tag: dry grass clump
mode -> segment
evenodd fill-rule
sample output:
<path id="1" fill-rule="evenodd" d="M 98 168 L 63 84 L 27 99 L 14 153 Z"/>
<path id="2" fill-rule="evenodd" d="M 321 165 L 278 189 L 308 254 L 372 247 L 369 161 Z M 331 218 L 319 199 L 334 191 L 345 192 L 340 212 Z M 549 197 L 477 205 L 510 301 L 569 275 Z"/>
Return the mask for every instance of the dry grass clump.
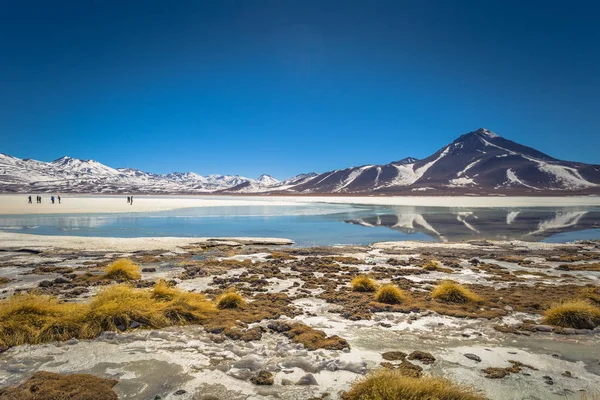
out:
<path id="1" fill-rule="evenodd" d="M 346 340 L 336 335 L 331 336 L 327 336 L 325 332 L 300 323 L 295 323 L 291 324 L 283 323 L 277 331 L 282 331 L 285 336 L 297 343 L 302 343 L 307 350 L 327 349 L 328 350 L 341 350 L 346 348 L 350 348 L 350 346 Z"/>
<path id="2" fill-rule="evenodd" d="M 578 293 L 578 297 L 590 301 L 596 305 L 600 306 L 600 287 L 583 287 Z"/>
<path id="3" fill-rule="evenodd" d="M 165 302 L 163 313 L 172 323 L 179 325 L 202 322 L 211 314 L 216 312 L 216 307 L 201 294 L 183 291 L 168 285 L 164 280 L 160 280 L 153 289 L 152 294 L 152 298 L 159 302 Z"/>
<path id="4" fill-rule="evenodd" d="M 353 291 L 362 292 L 375 292 L 378 286 L 376 282 L 372 279 L 365 275 L 360 275 L 356 277 L 351 281 L 351 286 Z"/>
<path id="5" fill-rule="evenodd" d="M 183 292 L 169 287 L 163 282 L 159 282 L 153 290 L 136 289 L 124 284 L 109 287 L 100 292 L 88 303 L 64 303 L 53 297 L 33 294 L 15 295 L 6 300 L 0 301 L 0 344 L 10 347 L 27 343 L 34 344 L 55 341 L 62 341 L 74 338 L 95 338 L 104 331 L 125 330 L 136 327 L 156 328 L 202 322 L 215 311 L 215 307 L 200 294 Z"/>
<path id="6" fill-rule="evenodd" d="M 408 297 L 401 289 L 394 285 L 390 284 L 386 284 L 381 287 L 375 294 L 375 300 L 378 302 L 388 304 L 400 304 L 406 301 Z"/>
<path id="7" fill-rule="evenodd" d="M 27 343 L 34 344 L 52 340 L 68 340 L 78 334 L 85 311 L 85 306 L 77 304 L 62 303 L 54 297 L 29 294 L 16 294 L 6 300 L 0 302 L 0 339 L 9 347 Z"/>
<path id="8" fill-rule="evenodd" d="M 0 277 L 0 286 L 4 285 L 10 282 L 10 279 L 9 279 L 5 277 Z"/>
<path id="9" fill-rule="evenodd" d="M 342 400 L 421 400 L 425 399 L 440 400 L 485 400 L 485 398 L 477 393 L 472 389 L 468 387 L 458 385 L 446 379 L 441 378 L 427 377 L 417 378 L 402 375 L 401 371 L 393 370 L 380 370 L 372 373 L 355 383 L 350 390 L 342 395 Z"/>
<path id="10" fill-rule="evenodd" d="M 64 375 L 43 371 L 39 371 L 23 383 L 15 387 L 0 388 L 0 400 L 54 400 L 58 399 L 65 400 L 116 400 L 119 398 L 113 388 L 119 381 L 107 379 L 87 374 L 76 374 Z"/>
<path id="11" fill-rule="evenodd" d="M 583 329 L 592 329 L 597 326 L 600 326 L 600 309 L 583 300 L 572 300 L 556 304 L 544 312 L 543 324 L 547 324 L 564 327 Z"/>
<path id="12" fill-rule="evenodd" d="M 230 289 L 217 298 L 216 302 L 217 304 L 217 308 L 222 309 L 234 309 L 242 307 L 246 304 L 242 296 L 234 289 Z"/>
<path id="13" fill-rule="evenodd" d="M 437 260 L 435 260 L 431 259 L 433 260 L 429 260 L 423 265 L 423 269 L 430 271 L 439 270 L 442 266 L 441 262 Z"/>
<path id="14" fill-rule="evenodd" d="M 130 260 L 125 258 L 123 258 L 115 261 L 108 266 L 105 270 L 105 277 L 111 279 L 119 281 L 137 280 L 141 278 L 141 274 L 139 270 L 139 266 Z"/>
<path id="15" fill-rule="evenodd" d="M 152 295 L 151 291 L 135 289 L 125 284 L 111 286 L 105 289 L 96 295 L 92 300 L 89 305 L 90 310 L 86 319 L 87 323 L 83 333 L 84 337 L 95 337 L 99 332 L 106 331 L 125 330 L 129 328 L 134 321 L 144 326 L 155 328 L 165 327 L 169 325 L 169 321 L 163 313 L 166 303 L 159 301 L 153 301 Z"/>
<path id="16" fill-rule="evenodd" d="M 475 293 L 459 284 L 453 281 L 443 281 L 434 288 L 431 295 L 436 300 L 448 303 L 456 303 L 460 304 L 469 303 L 478 303 L 484 301 L 481 297 Z"/>

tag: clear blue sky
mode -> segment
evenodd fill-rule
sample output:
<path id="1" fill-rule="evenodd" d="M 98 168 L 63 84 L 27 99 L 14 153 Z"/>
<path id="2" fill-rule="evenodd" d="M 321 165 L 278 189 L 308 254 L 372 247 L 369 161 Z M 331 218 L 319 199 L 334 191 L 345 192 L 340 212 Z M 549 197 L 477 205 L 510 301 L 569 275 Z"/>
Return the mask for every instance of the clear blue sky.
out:
<path id="1" fill-rule="evenodd" d="M 424 158 L 463 133 L 483 127 L 562 159 L 600 164 L 600 7 L 596 2 L 510 1 L 312 1 L 308 0 L 236 1 L 42 1 L 3 1 L 0 21 L 0 152 L 47 161 L 64 155 L 94 159 L 114 167 L 129 166 L 152 172 L 193 171 L 200 173 L 240 174 L 253 177 L 265 172 L 282 179 L 301 172 L 322 171 L 356 165 L 388 162 L 408 156 Z"/>

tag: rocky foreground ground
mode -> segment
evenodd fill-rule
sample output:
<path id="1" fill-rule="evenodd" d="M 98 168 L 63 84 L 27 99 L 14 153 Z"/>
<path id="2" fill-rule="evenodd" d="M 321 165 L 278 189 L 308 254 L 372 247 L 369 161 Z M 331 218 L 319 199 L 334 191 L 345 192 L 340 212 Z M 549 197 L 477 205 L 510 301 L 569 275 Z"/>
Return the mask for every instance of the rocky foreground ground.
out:
<path id="1" fill-rule="evenodd" d="M 443 244 L 409 242 L 377 243 L 370 246 L 297 248 L 270 241 L 207 240 L 144 250 L 141 244 L 136 249 L 107 251 L 90 244 L 91 251 L 57 245 L 45 246 L 42 239 L 37 246 L 6 244 L 0 250 L 0 298 L 7 299 L 20 292 L 46 295 L 77 304 L 92 301 L 99 292 L 118 283 L 149 291 L 159 281 L 185 292 L 203 293 L 210 301 L 234 288 L 246 302 L 237 308 L 219 310 L 201 322 L 154 329 L 143 321 L 126 321 L 92 339 L 72 338 L 65 341 L 13 346 L 5 340 L 0 350 L 0 399 L 30 399 L 41 386 L 68 392 L 80 382 L 101 378 L 97 393 L 80 393 L 70 398 L 175 399 L 338 399 L 362 376 L 377 369 L 397 370 L 412 376 L 442 376 L 460 384 L 470 385 L 488 399 L 582 399 L 600 392 L 600 331 L 592 321 L 572 327 L 546 323 L 545 314 L 551 306 L 574 298 L 596 306 L 600 304 L 600 242 L 586 242 L 562 245 L 516 242 L 478 242 Z M 376 300 L 375 292 L 353 290 L 352 280 L 365 274 L 378 285 L 395 284 L 406 296 L 391 305 Z M 439 283 L 450 279 L 477 296 L 475 301 L 449 301 L 431 294 Z M 139 265 L 141 277 L 106 276 L 106 266 L 124 257 Z"/>

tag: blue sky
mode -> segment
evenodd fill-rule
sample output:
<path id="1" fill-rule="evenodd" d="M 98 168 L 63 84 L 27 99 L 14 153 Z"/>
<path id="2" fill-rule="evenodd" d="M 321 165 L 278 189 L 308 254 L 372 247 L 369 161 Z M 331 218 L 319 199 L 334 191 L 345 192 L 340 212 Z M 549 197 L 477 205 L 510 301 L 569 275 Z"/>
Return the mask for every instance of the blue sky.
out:
<path id="1" fill-rule="evenodd" d="M 188 171 L 256 176 L 265 172 L 282 179 L 302 172 L 323 171 L 356 165 L 390 162 L 407 156 L 426 157 L 461 134 L 482 127 L 559 158 L 600 164 L 600 7 L 592 2 L 512 1 L 312 1 L 308 0 L 246 1 L 23 1 L 4 2 L 0 16 L 0 152 L 48 161 L 64 155 L 94 159 L 114 167 L 134 167 L 153 172 Z"/>

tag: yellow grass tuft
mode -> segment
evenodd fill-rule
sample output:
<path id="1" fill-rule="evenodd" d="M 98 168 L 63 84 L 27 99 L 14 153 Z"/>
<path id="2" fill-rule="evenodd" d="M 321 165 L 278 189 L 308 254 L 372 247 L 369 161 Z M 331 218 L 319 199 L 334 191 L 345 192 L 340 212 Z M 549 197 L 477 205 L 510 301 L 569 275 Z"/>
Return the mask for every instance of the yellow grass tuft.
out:
<path id="1" fill-rule="evenodd" d="M 484 301 L 481 297 L 475 293 L 459 284 L 453 281 L 444 281 L 437 285 L 432 292 L 432 297 L 437 300 L 448 303 L 456 303 L 460 304 L 469 303 L 478 303 Z"/>
<path id="2" fill-rule="evenodd" d="M 218 297 L 216 301 L 218 309 L 230 309 L 239 308 L 245 306 L 245 302 L 242 296 L 234 289 L 230 289 Z"/>
<path id="3" fill-rule="evenodd" d="M 594 305 L 600 306 L 600 287 L 595 286 L 597 287 L 585 287 L 581 289 L 578 293 L 579 298 L 591 301 Z"/>
<path id="4" fill-rule="evenodd" d="M 125 330 L 129 328 L 133 321 L 148 327 L 157 328 L 168 326 L 169 322 L 163 313 L 165 309 L 166 302 L 153 301 L 152 295 L 150 291 L 146 290 L 135 289 L 125 284 L 111 286 L 105 289 L 96 295 L 89 304 L 90 310 L 86 320 L 87 324 L 84 333 L 84 337 L 95 337 L 99 332 L 106 331 Z"/>
<path id="5" fill-rule="evenodd" d="M 77 304 L 62 303 L 54 297 L 28 294 L 18 294 L 0 302 L 0 340 L 10 347 L 28 343 L 35 344 L 52 340 L 66 340 L 77 336 L 79 327 L 85 311 L 85 307 Z"/>
<path id="6" fill-rule="evenodd" d="M 583 300 L 572 300 L 553 305 L 552 307 L 545 311 L 544 316 L 543 323 L 546 324 L 564 327 L 584 329 L 592 329 L 597 326 L 600 326 L 600 309 Z"/>
<path id="7" fill-rule="evenodd" d="M 201 294 L 183 291 L 168 285 L 164 280 L 160 280 L 155 286 L 152 292 L 152 298 L 158 301 L 167 302 L 163 314 L 174 324 L 182 325 L 204 321 L 208 316 L 216 311 L 216 307 Z"/>
<path id="8" fill-rule="evenodd" d="M 426 399 L 445 400 L 485 400 L 485 398 L 477 393 L 469 387 L 458 385 L 446 379 L 441 378 L 427 377 L 417 378 L 402 375 L 401 371 L 387 370 L 380 370 L 372 373 L 355 383 L 350 390 L 342 395 L 342 400 L 422 400 Z"/>
<path id="9" fill-rule="evenodd" d="M 141 278 L 141 274 L 139 270 L 139 266 L 130 260 L 123 258 L 115 261 L 108 266 L 105 270 L 105 277 L 119 281 L 137 280 Z"/>
<path id="10" fill-rule="evenodd" d="M 441 262 L 433 259 L 428 261 L 423 265 L 423 269 L 430 271 L 432 271 L 440 269 L 442 266 Z"/>
<path id="11" fill-rule="evenodd" d="M 365 275 L 360 275 L 356 277 L 351 281 L 351 286 L 353 291 L 362 292 L 375 292 L 378 286 L 376 282 L 372 279 Z"/>
<path id="12" fill-rule="evenodd" d="M 396 286 L 391 284 L 387 284 L 382 286 L 375 295 L 375 300 L 378 302 L 388 304 L 398 304 L 402 303 L 406 301 L 408 297 L 401 289 Z"/>
<path id="13" fill-rule="evenodd" d="M 215 306 L 200 294 L 181 291 L 171 287 L 160 281 L 153 290 L 137 289 L 124 284 L 108 287 L 93 297 L 89 303 L 64 303 L 53 297 L 33 294 L 15 295 L 6 300 L 0 301 L 0 347 L 11 347 L 27 343 L 34 344 L 55 341 L 62 341 L 74 338 L 95 338 L 104 331 L 126 330 L 136 326 L 147 328 L 160 328 L 172 325 L 181 325 L 202 322 L 216 311 Z"/>

